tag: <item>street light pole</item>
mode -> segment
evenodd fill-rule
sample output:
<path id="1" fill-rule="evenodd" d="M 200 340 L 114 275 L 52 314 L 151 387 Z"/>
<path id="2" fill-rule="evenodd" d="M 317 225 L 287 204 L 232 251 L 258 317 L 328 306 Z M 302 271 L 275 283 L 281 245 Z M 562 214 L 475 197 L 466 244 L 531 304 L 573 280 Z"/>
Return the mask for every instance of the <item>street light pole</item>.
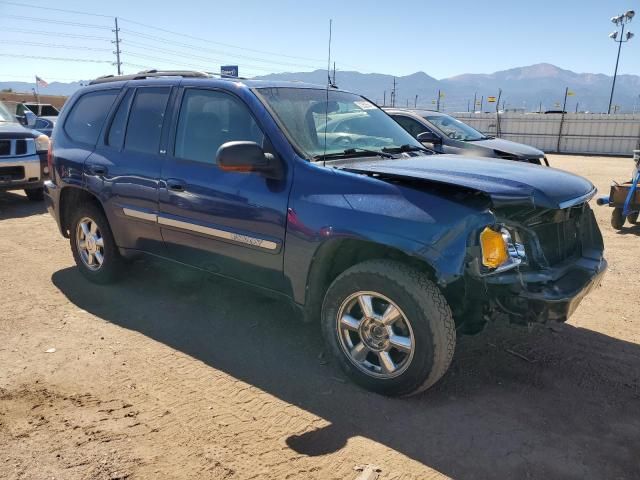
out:
<path id="1" fill-rule="evenodd" d="M 611 20 L 617 27 L 621 26 L 620 38 L 618 41 L 618 30 L 612 33 L 608 36 L 618 44 L 617 56 L 611 90 L 608 108 L 608 114 L 611 114 L 611 110 L 617 75 L 622 44 L 628 42 L 633 37 L 633 33 L 629 32 L 628 31 L 625 38 L 625 24 L 631 21 L 635 14 L 634 10 L 630 10 L 625 13 L 611 19 Z"/>

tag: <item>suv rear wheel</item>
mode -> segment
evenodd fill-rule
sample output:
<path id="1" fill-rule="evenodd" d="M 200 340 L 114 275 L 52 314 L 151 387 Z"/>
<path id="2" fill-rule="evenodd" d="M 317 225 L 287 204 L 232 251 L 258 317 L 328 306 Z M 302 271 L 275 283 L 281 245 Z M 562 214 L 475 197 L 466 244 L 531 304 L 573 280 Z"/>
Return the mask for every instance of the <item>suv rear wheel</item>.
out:
<path id="1" fill-rule="evenodd" d="M 455 348 L 455 326 L 449 306 L 440 291 L 425 273 L 399 262 L 383 260 L 372 260 L 354 266 L 342 273 L 329 287 L 324 300 L 322 312 L 322 325 L 324 337 L 334 355 L 347 375 L 364 388 L 386 395 L 412 395 L 429 388 L 441 378 L 449 367 Z"/>
<path id="2" fill-rule="evenodd" d="M 96 206 L 90 203 L 80 206 L 74 213 L 71 221 L 70 236 L 70 242 L 73 255 L 80 272 L 88 279 L 93 282 L 102 284 L 114 281 L 122 269 L 122 260 L 115 242 L 107 220 L 103 212 Z"/>

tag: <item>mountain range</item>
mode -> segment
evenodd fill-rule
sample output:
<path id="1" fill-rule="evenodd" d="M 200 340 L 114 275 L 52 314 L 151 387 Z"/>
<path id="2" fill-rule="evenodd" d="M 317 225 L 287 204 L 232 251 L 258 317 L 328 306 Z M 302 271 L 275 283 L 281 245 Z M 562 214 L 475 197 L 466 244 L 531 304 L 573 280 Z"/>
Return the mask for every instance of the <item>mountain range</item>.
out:
<path id="1" fill-rule="evenodd" d="M 577 109 L 581 111 L 602 112 L 607 110 L 613 77 L 603 74 L 577 73 L 545 63 L 510 69 L 488 74 L 463 74 L 439 80 L 423 72 L 402 76 L 374 73 L 362 73 L 355 71 L 337 71 L 335 82 L 338 87 L 359 93 L 381 105 L 385 102 L 389 106 L 395 78 L 396 87 L 395 104 L 399 106 L 414 105 L 435 109 L 440 90 L 440 109 L 447 111 L 466 111 L 473 108 L 474 94 L 478 103 L 482 100 L 482 111 L 495 111 L 496 104 L 487 102 L 488 97 L 497 97 L 502 89 L 500 108 L 535 111 L 561 108 L 564 98 L 565 88 L 569 88 L 567 111 Z M 618 75 L 614 100 L 621 112 L 640 111 L 640 75 Z M 291 72 L 270 74 L 254 78 L 268 80 L 291 80 L 326 85 L 327 79 L 327 70 L 316 70 L 309 72 Z M 47 88 L 40 88 L 40 94 L 69 95 L 85 83 L 80 81 L 71 83 L 51 82 Z M 36 85 L 26 82 L 0 82 L 0 90 L 10 88 L 16 91 L 30 92 Z"/>

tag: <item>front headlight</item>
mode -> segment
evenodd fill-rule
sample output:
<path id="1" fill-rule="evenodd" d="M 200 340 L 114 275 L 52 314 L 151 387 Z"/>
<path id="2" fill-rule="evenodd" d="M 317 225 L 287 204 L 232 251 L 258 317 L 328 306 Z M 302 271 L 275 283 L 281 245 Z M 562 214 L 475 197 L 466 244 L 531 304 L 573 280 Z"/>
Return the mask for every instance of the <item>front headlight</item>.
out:
<path id="1" fill-rule="evenodd" d="M 49 136 L 42 134 L 35 138 L 36 148 L 38 152 L 44 151 L 48 151 L 50 142 Z"/>
<path id="2" fill-rule="evenodd" d="M 503 271 L 517 266 L 526 260 L 526 253 L 523 245 L 515 242 L 512 238 L 510 231 L 507 228 L 498 226 L 497 228 L 486 227 L 480 234 L 480 243 L 482 251 L 482 264 L 489 269 L 496 271 Z"/>

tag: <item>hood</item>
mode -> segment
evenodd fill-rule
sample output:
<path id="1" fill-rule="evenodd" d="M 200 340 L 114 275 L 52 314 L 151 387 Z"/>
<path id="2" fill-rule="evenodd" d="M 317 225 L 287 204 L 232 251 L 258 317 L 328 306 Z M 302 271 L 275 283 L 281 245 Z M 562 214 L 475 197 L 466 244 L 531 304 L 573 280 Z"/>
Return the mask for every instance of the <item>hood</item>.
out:
<path id="1" fill-rule="evenodd" d="M 481 147 L 493 150 L 497 150 L 525 158 L 538 158 L 544 156 L 544 152 L 531 146 L 498 138 L 489 139 L 467 142 L 469 145 Z"/>
<path id="2" fill-rule="evenodd" d="M 33 138 L 37 136 L 33 131 L 26 128 L 17 122 L 11 123 L 0 122 L 0 138 L 9 138 L 13 139 L 28 138 Z"/>
<path id="3" fill-rule="evenodd" d="M 560 209 L 588 201 L 596 192 L 595 187 L 585 178 L 557 169 L 520 162 L 487 158 L 473 158 L 455 155 L 420 156 L 393 160 L 365 160 L 353 162 L 343 167 L 348 171 L 367 174 L 376 174 L 389 178 L 418 180 L 461 187 L 482 192 L 490 196 L 494 206 L 525 204 L 543 208 Z"/>

